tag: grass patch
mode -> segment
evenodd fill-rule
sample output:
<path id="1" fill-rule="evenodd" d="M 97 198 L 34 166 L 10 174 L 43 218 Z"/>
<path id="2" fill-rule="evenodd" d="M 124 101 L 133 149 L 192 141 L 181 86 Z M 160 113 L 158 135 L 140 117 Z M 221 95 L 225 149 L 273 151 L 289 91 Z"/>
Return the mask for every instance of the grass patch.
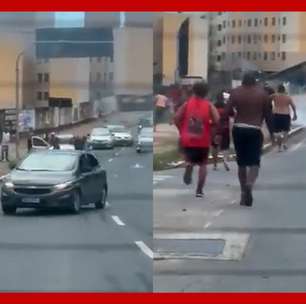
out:
<path id="1" fill-rule="evenodd" d="M 153 170 L 156 171 L 169 169 L 173 167 L 174 166 L 170 164 L 173 162 L 177 162 L 182 160 L 182 157 L 177 148 L 176 146 L 175 148 L 163 152 L 155 153 L 154 152 L 153 163 Z"/>

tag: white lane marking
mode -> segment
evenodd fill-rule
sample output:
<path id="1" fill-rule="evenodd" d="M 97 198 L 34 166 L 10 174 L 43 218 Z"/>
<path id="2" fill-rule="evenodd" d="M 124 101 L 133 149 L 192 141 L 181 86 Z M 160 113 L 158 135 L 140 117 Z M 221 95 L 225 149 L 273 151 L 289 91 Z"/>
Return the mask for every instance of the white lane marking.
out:
<path id="1" fill-rule="evenodd" d="M 140 241 L 135 241 L 135 243 L 140 249 L 140 250 L 150 258 L 153 259 L 154 255 L 153 252 L 144 242 Z"/>
<path id="2" fill-rule="evenodd" d="M 107 161 L 111 162 L 113 161 L 113 160 L 112 158 Z"/>
<path id="3" fill-rule="evenodd" d="M 125 222 L 124 224 L 118 216 L 112 216 L 112 218 L 117 225 L 121 226 L 125 226 Z"/>
<path id="4" fill-rule="evenodd" d="M 223 209 L 222 209 L 218 211 L 213 215 L 216 217 L 220 216 L 224 211 Z"/>
<path id="5" fill-rule="evenodd" d="M 135 165 L 130 168 L 139 169 L 143 168 L 145 167 L 141 165 L 137 163 Z"/>
<path id="6" fill-rule="evenodd" d="M 229 203 L 232 205 L 236 203 L 236 201 L 234 200 L 231 202 Z"/>
<path id="7" fill-rule="evenodd" d="M 209 222 L 205 224 L 204 229 L 206 229 L 211 226 L 211 224 L 213 223 Z"/>

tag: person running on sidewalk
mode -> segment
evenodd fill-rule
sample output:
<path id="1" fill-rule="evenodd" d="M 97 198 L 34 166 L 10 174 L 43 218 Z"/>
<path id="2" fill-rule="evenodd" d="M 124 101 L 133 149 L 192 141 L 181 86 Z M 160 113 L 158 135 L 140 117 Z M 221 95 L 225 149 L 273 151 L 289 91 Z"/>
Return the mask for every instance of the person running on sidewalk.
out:
<path id="1" fill-rule="evenodd" d="M 168 100 L 168 99 L 165 95 L 161 94 L 157 94 L 155 97 L 155 101 L 154 103 L 155 107 L 154 118 L 154 131 L 156 131 L 156 127 L 158 123 L 162 122 L 162 120 L 164 117 L 166 111 Z"/>
<path id="2" fill-rule="evenodd" d="M 270 127 L 271 111 L 269 96 L 261 86 L 257 85 L 256 79 L 252 73 L 246 73 L 243 78 L 242 85 L 232 90 L 229 101 L 222 116 L 219 131 L 220 135 L 229 116 L 234 109 L 236 113 L 232 134 L 235 148 L 238 167 L 238 174 L 241 190 L 241 199 L 240 204 L 244 206 L 252 206 L 253 200 L 253 188 L 259 173 L 263 140 L 263 135 L 261 129 L 264 119 Z"/>
<path id="3" fill-rule="evenodd" d="M 223 163 L 226 170 L 226 171 L 230 171 L 230 169 L 228 163 L 229 158 L 230 136 L 230 121 L 229 116 L 224 124 L 224 128 L 223 128 L 221 136 L 216 136 L 216 134 L 214 134 L 212 141 L 212 154 L 213 158 L 214 170 L 217 170 L 218 156 L 219 152 L 222 151 L 223 153 Z M 219 115 L 222 116 L 224 109 L 226 105 L 225 98 L 225 94 L 228 94 L 223 91 L 222 91 L 218 94 L 217 94 L 215 106 L 218 111 Z M 235 115 L 232 111 L 231 116 Z"/>
<path id="4" fill-rule="evenodd" d="M 273 117 L 274 133 L 278 134 L 277 139 L 278 146 L 281 153 L 282 149 L 287 150 L 287 144 L 288 136 L 290 129 L 291 122 L 290 107 L 293 112 L 293 120 L 297 119 L 296 107 L 291 97 L 286 94 L 286 90 L 284 86 L 279 84 L 278 89 L 276 94 L 271 95 L 271 99 L 274 105 L 273 109 L 274 119 Z"/>
<path id="5" fill-rule="evenodd" d="M 215 107 L 206 97 L 208 93 L 208 85 L 204 82 L 199 82 L 194 84 L 193 89 L 193 96 L 189 98 L 187 102 L 178 109 L 174 120 L 180 134 L 180 140 L 181 148 L 185 158 L 186 166 L 184 176 L 184 183 L 187 185 L 191 184 L 193 168 L 195 165 L 199 165 L 198 180 L 196 191 L 196 197 L 203 197 L 203 189 L 206 181 L 207 169 L 206 169 L 209 152 L 209 148 L 211 143 L 211 121 L 216 124 L 219 122 L 219 115 L 217 110 Z"/>

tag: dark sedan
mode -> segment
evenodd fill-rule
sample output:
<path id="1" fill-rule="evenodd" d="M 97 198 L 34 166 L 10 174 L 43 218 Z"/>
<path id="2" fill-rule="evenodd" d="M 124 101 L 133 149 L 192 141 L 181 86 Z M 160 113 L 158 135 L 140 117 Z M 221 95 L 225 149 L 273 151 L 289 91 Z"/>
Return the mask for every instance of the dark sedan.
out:
<path id="1" fill-rule="evenodd" d="M 98 161 L 95 156 L 90 153 L 76 151 L 44 150 L 29 154 L 3 181 L 1 196 L 2 209 L 5 214 L 14 214 L 17 208 L 45 208 L 58 207 L 68 209 L 74 213 L 79 213 L 81 206 L 93 203 L 97 209 L 101 209 L 105 207 L 108 188 L 106 171 L 100 166 Z"/>

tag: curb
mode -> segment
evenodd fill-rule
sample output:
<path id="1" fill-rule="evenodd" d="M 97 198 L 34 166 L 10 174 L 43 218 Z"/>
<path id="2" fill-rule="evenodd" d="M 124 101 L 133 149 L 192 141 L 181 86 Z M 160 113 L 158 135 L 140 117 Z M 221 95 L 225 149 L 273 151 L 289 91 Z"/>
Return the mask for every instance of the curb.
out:
<path id="1" fill-rule="evenodd" d="M 301 126 L 293 129 L 289 132 L 289 137 L 290 137 L 297 134 L 306 128 L 305 126 Z M 180 168 L 184 166 L 184 161 L 180 161 L 173 165 L 171 167 L 171 163 L 170 163 L 168 168 L 167 168 L 164 170 L 168 170 Z M 266 153 L 271 151 L 274 147 L 272 144 L 273 143 L 268 143 L 263 146 L 263 153 Z M 235 154 L 231 154 L 230 157 L 230 158 L 234 159 L 235 158 Z M 153 172 L 165 171 L 163 170 L 157 170 Z M 212 158 L 211 156 L 210 159 Z"/>

